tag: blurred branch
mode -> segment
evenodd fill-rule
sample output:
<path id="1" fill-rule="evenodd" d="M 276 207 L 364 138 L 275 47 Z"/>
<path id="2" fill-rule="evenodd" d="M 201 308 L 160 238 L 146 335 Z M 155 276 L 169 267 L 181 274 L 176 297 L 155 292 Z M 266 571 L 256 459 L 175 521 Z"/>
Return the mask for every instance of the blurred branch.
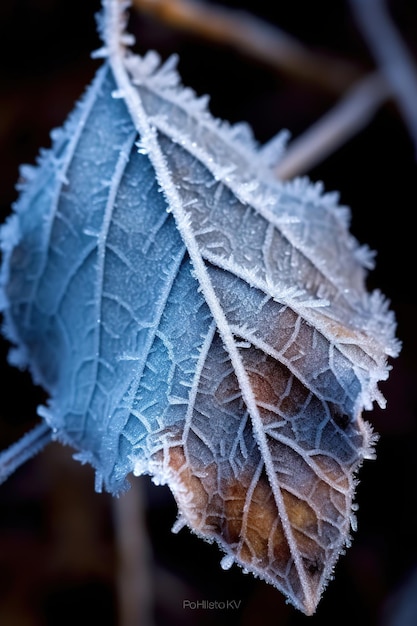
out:
<path id="1" fill-rule="evenodd" d="M 147 13 L 172 26 L 191 32 L 204 38 L 234 47 L 238 51 L 272 67 L 278 71 L 286 73 L 300 80 L 307 81 L 333 94 L 343 93 L 350 85 L 360 77 L 361 73 L 352 63 L 321 54 L 306 47 L 293 37 L 279 29 L 253 16 L 243 12 L 215 6 L 193 0 L 132 0 L 133 7 L 142 13 Z"/>
<path id="2" fill-rule="evenodd" d="M 318 164 L 368 124 L 374 113 L 390 95 L 390 89 L 382 75 L 376 73 L 366 77 L 353 86 L 341 100 L 327 113 L 299 137 L 290 144 L 283 157 L 275 169 L 276 176 L 283 180 L 302 174 Z"/>
<path id="3" fill-rule="evenodd" d="M 132 477 L 130 490 L 114 500 L 114 508 L 116 539 L 116 543 L 118 550 L 118 579 L 119 621 L 120 626 L 152 626 L 153 622 L 152 615 L 153 593 L 150 572 L 151 564 L 149 538 L 145 525 L 144 498 L 142 491 L 142 479 Z"/>
<path id="4" fill-rule="evenodd" d="M 133 6 L 140 12 L 149 14 L 174 27 L 191 32 L 204 38 L 231 46 L 243 53 L 297 79 L 309 82 L 342 98 L 334 107 L 301 136 L 292 142 L 276 169 L 277 176 L 283 180 L 304 173 L 319 163 L 366 126 L 379 107 L 394 93 L 417 147 L 417 72 L 385 9 L 384 0 L 349 0 L 380 64 L 382 72 L 364 76 L 354 64 L 322 54 L 310 49 L 289 34 L 247 13 L 192 0 L 132 0 Z"/>
<path id="5" fill-rule="evenodd" d="M 415 146 L 417 156 L 417 69 L 413 60 L 395 27 L 388 13 L 385 0 L 350 0 L 353 11 L 375 58 L 391 87 L 401 113 L 407 125 Z"/>

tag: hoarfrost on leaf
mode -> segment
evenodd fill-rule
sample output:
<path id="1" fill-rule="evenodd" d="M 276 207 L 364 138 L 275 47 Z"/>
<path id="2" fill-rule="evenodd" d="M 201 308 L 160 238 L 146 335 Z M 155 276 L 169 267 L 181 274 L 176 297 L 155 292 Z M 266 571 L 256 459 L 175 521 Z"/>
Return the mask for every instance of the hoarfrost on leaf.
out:
<path id="1" fill-rule="evenodd" d="M 369 257 L 348 232 L 348 211 L 337 205 L 337 196 L 302 178 L 285 184 L 273 179 L 269 166 L 271 155 L 282 152 L 285 134 L 264 149 L 257 147 L 246 126 L 231 127 L 214 120 L 191 91 L 182 89 L 173 59 L 161 67 L 155 52 L 140 59 L 125 48 L 130 40 L 124 36 L 125 15 L 116 0 L 105 0 L 100 25 L 107 59 L 61 132 L 54 132 L 52 149 L 42 154 L 36 171 L 30 170 L 13 214 L 2 230 L 1 304 L 5 320 L 5 334 L 16 346 L 14 362 L 28 365 L 34 379 L 49 392 L 49 404 L 38 411 L 57 439 L 79 450 L 78 459 L 97 468 L 97 485 L 115 493 L 125 487 L 128 473 L 150 473 L 156 483 L 169 485 L 181 511 L 176 530 L 186 523 L 194 532 L 224 548 L 223 568 L 235 563 L 279 588 L 297 608 L 311 615 L 339 555 L 349 541 L 356 471 L 363 459 L 372 455 L 373 434 L 360 415 L 375 399 L 383 403 L 376 384 L 388 374 L 387 357 L 398 354 L 394 320 L 380 294 L 368 294 L 364 283 Z M 45 429 L 34 435 L 38 448 Z M 14 451 L 1 459 L 18 459 Z"/>

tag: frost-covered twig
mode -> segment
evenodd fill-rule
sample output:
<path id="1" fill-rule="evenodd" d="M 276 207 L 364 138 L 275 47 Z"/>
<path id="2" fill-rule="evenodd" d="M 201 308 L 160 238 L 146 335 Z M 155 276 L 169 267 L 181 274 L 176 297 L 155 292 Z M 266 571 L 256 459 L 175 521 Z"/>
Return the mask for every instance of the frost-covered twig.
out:
<path id="1" fill-rule="evenodd" d="M 349 139 L 366 126 L 372 116 L 390 94 L 389 86 L 380 74 L 373 74 L 358 82 L 335 106 L 304 133 L 290 144 L 283 157 L 275 169 L 277 177 L 283 180 L 306 173 L 310 169 L 317 165 L 333 152 L 339 148 Z"/>
<path id="2" fill-rule="evenodd" d="M 24 435 L 21 439 L 2 452 L 0 454 L 0 484 L 6 480 L 19 467 L 43 449 L 52 439 L 52 432 L 47 424 L 43 422 Z"/>
<path id="3" fill-rule="evenodd" d="M 299 79 L 310 82 L 332 93 L 341 93 L 360 77 L 360 72 L 352 63 L 321 54 L 306 47 L 295 38 L 281 30 L 247 13 L 192 0 L 132 0 L 133 6 L 139 11 L 157 16 L 161 20 L 183 30 L 188 30 L 202 37 L 235 47 L 242 53 L 249 55 L 281 72 L 284 72 Z"/>
<path id="4" fill-rule="evenodd" d="M 409 52 L 404 44 L 389 15 L 384 0 L 350 0 L 353 10 L 375 58 L 391 85 L 400 110 L 407 125 L 417 153 L 417 68 Z"/>
<path id="5" fill-rule="evenodd" d="M 131 482 L 131 489 L 114 500 L 115 531 L 118 554 L 118 574 L 117 578 L 119 607 L 119 626 L 152 626 L 153 622 L 152 615 L 153 595 L 150 574 L 150 549 L 147 531 L 145 527 L 144 500 L 142 489 L 143 485 L 141 479 L 135 477 Z"/>

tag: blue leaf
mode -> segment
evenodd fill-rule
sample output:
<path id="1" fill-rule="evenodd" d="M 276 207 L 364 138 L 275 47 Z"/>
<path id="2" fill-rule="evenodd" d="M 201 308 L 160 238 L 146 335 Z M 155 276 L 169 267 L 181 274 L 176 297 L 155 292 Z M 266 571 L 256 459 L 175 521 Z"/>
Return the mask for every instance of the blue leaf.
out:
<path id="1" fill-rule="evenodd" d="M 13 364 L 29 367 L 35 381 L 48 390 L 49 403 L 38 410 L 56 438 L 78 450 L 78 458 L 96 468 L 97 485 L 115 493 L 124 488 L 128 473 L 150 473 L 157 482 L 169 484 L 177 501 L 181 519 L 203 538 L 217 541 L 226 553 L 225 567 L 235 561 L 282 590 L 299 609 L 312 614 L 339 554 L 349 541 L 356 472 L 363 458 L 372 457 L 373 434 L 360 415 L 375 399 L 384 404 L 376 384 L 389 373 L 385 358 L 398 354 L 394 319 L 379 293 L 367 294 L 364 269 L 371 259 L 348 232 L 348 210 L 337 205 L 337 198 L 304 179 L 285 183 L 276 181 L 246 127 L 230 127 L 211 118 L 202 101 L 181 87 L 172 60 L 160 68 L 155 52 L 142 59 L 123 49 L 123 20 L 116 3 L 107 1 L 102 26 L 109 58 L 62 130 L 54 132 L 52 149 L 42 154 L 37 169 L 21 171 L 29 179 L 2 234 L 1 298 L 6 335 L 16 346 L 10 357 Z M 0 456 L 4 476 L 29 455 L 17 446 Z M 36 450 L 50 438 L 44 425 L 21 444 Z"/>

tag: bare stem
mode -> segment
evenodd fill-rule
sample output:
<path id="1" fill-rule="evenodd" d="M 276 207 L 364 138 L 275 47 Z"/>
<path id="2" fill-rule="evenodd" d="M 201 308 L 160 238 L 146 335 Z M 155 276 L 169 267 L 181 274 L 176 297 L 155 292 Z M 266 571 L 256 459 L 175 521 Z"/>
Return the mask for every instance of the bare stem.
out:
<path id="1" fill-rule="evenodd" d="M 177 28 L 191 32 L 207 39 L 231 46 L 243 53 L 252 57 L 261 62 L 301 80 L 307 81 L 334 94 L 340 94 L 362 74 L 352 63 L 321 54 L 306 47 L 296 39 L 278 28 L 242 11 L 232 10 L 193 0 L 132 0 L 133 5 L 138 11 L 156 16 L 160 20 Z"/>
<path id="2" fill-rule="evenodd" d="M 131 480 L 131 489 L 126 493 L 114 499 L 114 507 L 116 539 L 119 560 L 118 575 L 119 621 L 120 626 L 153 626 L 152 613 L 153 597 L 150 573 L 150 547 L 145 522 L 143 487 L 143 479 L 136 478 Z"/>
<path id="3" fill-rule="evenodd" d="M 415 146 L 417 155 L 417 68 L 393 23 L 388 13 L 385 0 L 350 0 L 353 10 L 375 58 L 391 87 L 402 115 L 407 125 Z"/>
<path id="4" fill-rule="evenodd" d="M 343 145 L 353 136 L 368 124 L 371 117 L 381 105 L 390 95 L 389 87 L 383 77 L 378 74 L 373 74 L 360 81 L 349 90 L 346 95 L 335 106 L 304 133 L 291 143 L 277 166 L 274 170 L 278 178 L 285 180 L 305 173 Z"/>

